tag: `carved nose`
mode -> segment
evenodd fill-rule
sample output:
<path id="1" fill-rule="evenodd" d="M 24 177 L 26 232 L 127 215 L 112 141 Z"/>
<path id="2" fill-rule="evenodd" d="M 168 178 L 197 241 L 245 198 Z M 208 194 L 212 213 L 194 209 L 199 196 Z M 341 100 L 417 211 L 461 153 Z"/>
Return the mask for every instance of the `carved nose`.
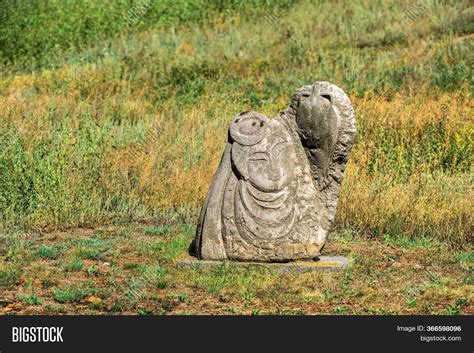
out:
<path id="1" fill-rule="evenodd" d="M 281 174 L 280 169 L 277 164 L 277 163 L 270 161 L 269 168 L 269 179 L 273 181 L 277 181 L 281 178 Z"/>
<path id="2" fill-rule="evenodd" d="M 316 85 L 313 85 L 311 95 L 312 99 L 319 100 L 320 96 L 320 87 Z"/>

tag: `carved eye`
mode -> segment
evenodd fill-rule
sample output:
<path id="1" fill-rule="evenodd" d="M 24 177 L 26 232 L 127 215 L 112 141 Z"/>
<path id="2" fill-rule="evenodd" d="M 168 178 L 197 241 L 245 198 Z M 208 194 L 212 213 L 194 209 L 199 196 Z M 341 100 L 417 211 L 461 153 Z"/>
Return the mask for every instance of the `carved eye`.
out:
<path id="1" fill-rule="evenodd" d="M 278 157 L 288 146 L 287 142 L 281 141 L 272 148 L 272 154 L 274 157 Z"/>
<path id="2" fill-rule="evenodd" d="M 262 161 L 266 162 L 268 161 L 268 157 L 266 153 L 262 152 L 257 152 L 249 156 L 249 161 Z"/>
<path id="3" fill-rule="evenodd" d="M 332 101 L 332 99 L 330 95 L 328 94 L 321 94 L 322 97 L 326 99 L 331 103 Z"/>
<path id="4" fill-rule="evenodd" d="M 298 106 L 302 103 L 309 97 L 310 97 L 311 94 L 308 92 L 303 92 L 300 97 L 297 103 L 298 105 Z"/>

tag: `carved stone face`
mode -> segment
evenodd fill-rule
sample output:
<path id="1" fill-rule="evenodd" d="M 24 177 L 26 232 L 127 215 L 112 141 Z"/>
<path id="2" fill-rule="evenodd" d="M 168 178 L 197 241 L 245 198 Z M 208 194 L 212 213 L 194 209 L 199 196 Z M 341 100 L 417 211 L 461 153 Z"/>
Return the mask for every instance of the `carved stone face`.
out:
<path id="1" fill-rule="evenodd" d="M 272 192 L 281 190 L 287 186 L 294 180 L 295 156 L 295 150 L 291 135 L 281 123 L 275 120 L 270 120 L 263 116 L 257 113 L 245 113 L 247 114 L 237 116 L 231 126 L 231 136 L 235 141 L 232 147 L 232 160 L 241 177 L 258 190 L 266 192 Z"/>
<path id="2" fill-rule="evenodd" d="M 297 109 L 296 120 L 302 143 L 306 150 L 311 165 L 311 169 L 319 186 L 323 187 L 323 180 L 327 178 L 329 165 L 333 154 L 337 138 L 338 126 L 338 116 L 332 103 L 332 98 L 330 94 L 320 91 L 320 87 L 314 86 L 301 89 L 300 91 Z"/>
<path id="3" fill-rule="evenodd" d="M 281 136 L 274 134 L 267 137 L 250 151 L 248 158 L 248 164 L 249 182 L 256 188 L 262 191 L 278 191 L 290 184 L 294 177 L 294 146 Z"/>
<path id="4" fill-rule="evenodd" d="M 314 258 L 319 255 L 334 219 L 340 185 L 347 160 L 355 135 L 355 124 L 354 111 L 346 94 L 338 87 L 326 82 L 317 82 L 310 86 L 303 86 L 294 93 L 290 107 L 271 120 L 258 112 L 243 112 L 234 117 L 230 126 L 225 150 L 202 209 L 194 243 L 191 248 L 199 258 L 215 260 L 264 261 L 283 261 Z"/>

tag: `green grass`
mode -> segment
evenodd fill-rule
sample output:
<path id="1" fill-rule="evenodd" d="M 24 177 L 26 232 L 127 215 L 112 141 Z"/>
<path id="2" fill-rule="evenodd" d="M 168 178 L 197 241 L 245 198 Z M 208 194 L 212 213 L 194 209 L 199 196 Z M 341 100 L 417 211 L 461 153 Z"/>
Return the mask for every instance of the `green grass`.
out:
<path id="1" fill-rule="evenodd" d="M 209 1 L 204 0 L 192 1 L 151 1 L 119 0 L 111 2 L 98 2 L 87 0 L 60 1 L 56 0 L 43 1 L 39 0 L 28 1 L 24 0 L 7 1 L 0 7 L 2 23 L 0 34 L 1 45 L 0 53 L 1 63 L 21 69 L 37 69 L 65 59 L 65 52 L 77 52 L 93 45 L 99 41 L 106 41 L 112 37 L 166 25 L 171 26 L 182 24 L 190 24 L 203 23 L 215 17 L 240 13 L 244 16 L 254 16 L 274 7 L 288 8 L 294 1 L 282 0 L 277 1 L 259 0 L 243 1 L 239 0 Z M 131 22 L 127 21 L 128 12 L 138 8 L 142 4 L 150 4 L 142 16 Z M 101 48 L 101 55 L 107 54 L 107 48 Z M 24 31 L 25 26 L 34 30 Z"/>
<path id="2" fill-rule="evenodd" d="M 92 282 L 85 281 L 77 284 L 68 284 L 54 288 L 52 291 L 52 296 L 55 301 L 61 303 L 77 303 L 89 296 L 98 295 L 104 295 L 105 291 L 97 290 Z"/>
<path id="3" fill-rule="evenodd" d="M 143 230 L 145 234 L 154 235 L 170 235 L 172 232 L 172 227 L 168 226 L 169 225 L 165 225 L 163 226 L 154 226 L 144 227 Z"/>
<path id="4" fill-rule="evenodd" d="M 64 287 L 60 287 L 55 289 L 54 292 L 54 298 L 57 302 L 62 303 L 75 302 L 79 301 L 84 298 L 87 294 L 81 287 L 77 287 L 65 286 Z"/>
<path id="5" fill-rule="evenodd" d="M 105 256 L 104 255 L 100 250 L 92 249 L 80 249 L 78 253 L 78 256 L 82 259 L 102 260 L 105 260 Z"/>
<path id="6" fill-rule="evenodd" d="M 41 300 L 36 294 L 32 293 L 32 294 L 21 295 L 19 298 L 22 303 L 26 305 L 39 305 L 41 304 Z"/>
<path id="7" fill-rule="evenodd" d="M 95 265 L 91 265 L 89 268 L 88 267 L 86 271 L 89 276 L 93 276 L 97 274 L 98 270 L 98 267 L 94 264 Z"/>
<path id="8" fill-rule="evenodd" d="M 198 265 L 183 269 L 175 263 L 185 255 L 187 248 L 178 244 L 189 244 L 193 236 L 192 232 L 180 232 L 173 237 L 145 233 L 142 225 L 138 223 L 125 226 L 106 226 L 87 233 L 80 229 L 65 233 L 53 232 L 40 239 L 32 237 L 24 239 L 36 247 L 37 243 L 54 241 L 64 250 L 65 262 L 60 268 L 55 263 L 14 250 L 8 262 L 3 262 L 0 267 L 3 310 L 11 314 L 49 314 L 53 313 L 74 314 L 259 314 L 289 315 L 294 314 L 336 314 L 340 315 L 359 314 L 469 314 L 473 311 L 472 280 L 472 262 L 465 253 L 449 251 L 447 243 L 432 240 L 429 247 L 422 244 L 407 245 L 379 240 L 363 240 L 346 233 L 337 234 L 328 244 L 325 250 L 327 255 L 344 255 L 351 258 L 351 265 L 343 272 L 282 273 L 261 267 L 243 267 L 227 264 L 206 267 Z M 82 259 L 83 268 L 65 274 L 64 269 L 74 263 L 77 244 L 96 243 L 107 242 L 110 249 L 109 263 L 94 259 Z M 124 229 L 130 230 L 134 237 L 110 237 L 111 234 L 123 233 Z M 147 243 L 168 244 L 159 248 L 142 247 Z M 192 229 L 189 225 L 176 225 L 178 229 Z"/>
<path id="9" fill-rule="evenodd" d="M 53 246 L 51 247 L 40 245 L 40 246 L 36 253 L 37 256 L 44 259 L 50 259 L 48 260 L 57 259 L 61 254 L 61 250 L 58 248 Z"/>
<path id="10" fill-rule="evenodd" d="M 18 274 L 18 270 L 11 266 L 8 266 L 5 268 L 0 269 L 0 280 L 2 284 L 5 288 L 11 288 L 15 286 L 19 281 Z"/>
<path id="11" fill-rule="evenodd" d="M 64 265 L 64 270 L 67 272 L 75 272 L 80 271 L 82 270 L 84 265 L 82 261 L 80 259 L 74 258 L 69 262 Z"/>

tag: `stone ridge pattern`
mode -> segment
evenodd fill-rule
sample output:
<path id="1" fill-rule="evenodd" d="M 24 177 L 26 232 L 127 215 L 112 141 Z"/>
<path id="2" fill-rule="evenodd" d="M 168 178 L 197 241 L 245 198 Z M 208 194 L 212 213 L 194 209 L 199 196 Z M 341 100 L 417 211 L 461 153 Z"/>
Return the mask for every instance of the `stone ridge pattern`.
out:
<path id="1" fill-rule="evenodd" d="M 355 137 L 355 114 L 349 99 L 342 89 L 328 82 L 317 82 L 312 85 L 303 86 L 294 93 L 289 107 L 272 119 L 256 112 L 243 112 L 234 117 L 229 128 L 227 143 L 220 163 L 212 181 L 201 212 L 195 238 L 190 247 L 190 253 L 200 259 L 270 262 L 282 262 L 301 259 L 310 259 L 320 256 L 335 216 L 340 188 L 344 171 Z"/>

